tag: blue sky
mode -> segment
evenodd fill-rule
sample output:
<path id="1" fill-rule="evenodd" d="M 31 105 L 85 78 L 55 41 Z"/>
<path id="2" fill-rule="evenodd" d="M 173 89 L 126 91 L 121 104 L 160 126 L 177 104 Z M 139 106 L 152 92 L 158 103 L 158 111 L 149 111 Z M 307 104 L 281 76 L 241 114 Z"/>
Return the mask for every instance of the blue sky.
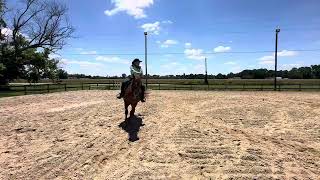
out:
<path id="1" fill-rule="evenodd" d="M 68 45 L 58 53 L 63 62 L 62 66 L 70 73 L 82 73 L 94 75 L 120 75 L 124 73 L 128 74 L 131 60 L 137 57 L 144 61 L 144 31 L 148 31 L 148 52 L 153 53 L 148 56 L 148 74 L 161 74 L 204 73 L 204 57 L 208 58 L 208 74 L 236 72 L 246 69 L 261 68 L 273 69 L 273 52 L 243 53 L 232 53 L 232 52 L 274 51 L 275 29 L 278 25 L 281 29 L 279 36 L 279 69 L 290 69 L 295 66 L 307 66 L 313 64 L 320 64 L 320 51 L 313 52 L 293 51 L 303 49 L 320 49 L 320 0 L 204 0 L 96 0 L 92 1 L 84 0 L 69 0 L 65 2 L 69 9 L 70 22 L 76 27 L 75 38 L 68 41 Z"/>

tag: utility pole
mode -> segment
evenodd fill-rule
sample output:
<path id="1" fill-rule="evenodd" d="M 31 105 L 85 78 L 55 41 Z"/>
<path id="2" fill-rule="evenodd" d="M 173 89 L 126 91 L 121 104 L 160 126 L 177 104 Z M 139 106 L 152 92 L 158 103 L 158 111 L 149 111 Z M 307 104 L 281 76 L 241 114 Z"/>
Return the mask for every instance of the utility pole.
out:
<path id="1" fill-rule="evenodd" d="M 276 35 L 275 50 L 275 65 L 274 80 L 274 91 L 278 90 L 277 89 L 277 54 L 278 40 L 278 33 L 280 32 L 280 28 L 277 28 L 276 31 Z"/>
<path id="2" fill-rule="evenodd" d="M 148 87 L 148 79 L 147 64 L 147 32 L 144 32 L 145 38 L 145 64 L 146 78 L 146 90 Z"/>
<path id="3" fill-rule="evenodd" d="M 207 58 L 205 58 L 205 84 L 208 84 L 207 73 Z"/>

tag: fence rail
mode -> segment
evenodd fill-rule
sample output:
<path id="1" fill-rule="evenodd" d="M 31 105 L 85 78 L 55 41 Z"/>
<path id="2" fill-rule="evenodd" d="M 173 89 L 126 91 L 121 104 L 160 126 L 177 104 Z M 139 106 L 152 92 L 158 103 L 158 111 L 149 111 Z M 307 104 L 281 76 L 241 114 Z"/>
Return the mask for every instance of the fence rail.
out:
<path id="1" fill-rule="evenodd" d="M 25 95 L 29 94 L 46 93 L 63 91 L 82 90 L 93 90 L 97 89 L 104 90 L 116 90 L 120 89 L 120 82 L 111 82 L 103 83 L 99 83 L 90 83 L 68 84 L 40 84 L 24 85 L 20 85 L 0 86 L 0 97 L 4 96 Z M 243 91 L 248 90 L 265 91 L 269 91 L 274 90 L 273 84 L 211 84 L 207 85 L 201 84 L 184 84 L 162 83 L 152 83 L 148 85 L 148 89 L 157 90 L 223 90 L 221 91 L 230 90 L 236 90 Z M 278 84 L 276 91 L 320 91 L 320 84 Z"/>

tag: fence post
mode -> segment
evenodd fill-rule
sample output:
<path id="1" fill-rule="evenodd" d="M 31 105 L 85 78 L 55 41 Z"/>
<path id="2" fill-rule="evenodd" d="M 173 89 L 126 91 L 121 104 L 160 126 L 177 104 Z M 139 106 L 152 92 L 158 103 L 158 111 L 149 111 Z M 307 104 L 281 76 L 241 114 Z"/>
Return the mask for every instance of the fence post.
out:
<path id="1" fill-rule="evenodd" d="M 82 90 L 84 90 L 83 83 L 81 83 L 82 87 Z"/>
<path id="2" fill-rule="evenodd" d="M 208 86 L 207 89 L 209 92 L 209 84 L 206 86 Z"/>
<path id="3" fill-rule="evenodd" d="M 49 94 L 49 85 L 51 84 L 47 84 L 47 91 Z"/>
<path id="4" fill-rule="evenodd" d="M 281 85 L 279 84 L 278 86 L 278 90 L 281 91 Z"/>
<path id="5" fill-rule="evenodd" d="M 112 87 L 113 91 L 115 87 L 115 81 L 113 81 L 113 89 Z"/>
<path id="6" fill-rule="evenodd" d="M 67 91 L 67 84 L 64 84 L 65 91 Z"/>
<path id="7" fill-rule="evenodd" d="M 261 87 L 261 91 L 263 91 L 263 85 L 262 83 L 260 89 Z"/>
<path id="8" fill-rule="evenodd" d="M 27 95 L 27 85 L 24 85 L 24 94 Z"/>
<path id="9" fill-rule="evenodd" d="M 299 84 L 299 91 L 301 91 L 301 84 Z"/>
<path id="10" fill-rule="evenodd" d="M 193 89 L 193 87 L 191 83 L 190 87 L 192 91 Z"/>
<path id="11" fill-rule="evenodd" d="M 176 91 L 176 84 L 174 84 L 174 88 Z"/>

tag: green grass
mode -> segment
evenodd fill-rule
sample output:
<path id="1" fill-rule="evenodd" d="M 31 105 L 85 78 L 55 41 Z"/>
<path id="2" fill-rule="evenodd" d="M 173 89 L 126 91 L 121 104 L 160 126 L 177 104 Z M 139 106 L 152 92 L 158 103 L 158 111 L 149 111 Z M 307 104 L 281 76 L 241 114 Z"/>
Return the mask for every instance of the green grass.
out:
<path id="1" fill-rule="evenodd" d="M 209 85 L 204 85 L 202 79 L 194 79 L 190 80 L 186 79 L 149 79 L 148 82 L 148 88 L 155 90 L 241 90 L 273 90 L 273 79 L 254 80 L 256 79 L 228 79 L 224 80 L 212 79 L 209 80 Z M 92 80 L 92 79 L 87 80 L 81 79 L 69 79 L 64 81 L 60 84 L 53 84 L 48 81 L 46 85 L 44 81 L 38 84 L 26 85 L 11 83 L 8 89 L 0 90 L 0 97 L 14 96 L 28 94 L 49 93 L 54 92 L 82 90 L 116 90 L 120 89 L 120 84 L 123 80 L 119 79 L 115 80 L 105 79 Z M 290 90 L 297 91 L 301 90 L 305 91 L 320 90 L 320 79 L 294 80 L 278 80 L 278 84 L 280 84 L 282 90 Z"/>
<path id="2" fill-rule="evenodd" d="M 272 85 L 274 81 L 273 79 L 209 79 L 209 84 L 235 84 L 239 85 L 246 84 L 267 84 Z M 150 79 L 149 78 L 148 83 L 152 83 L 171 84 L 203 84 L 204 80 L 202 79 Z M 66 80 L 61 80 L 61 83 L 71 84 L 92 83 L 92 84 L 97 83 L 99 84 L 104 83 L 119 83 L 123 81 L 123 79 L 64 79 Z M 320 85 L 320 79 L 283 79 L 279 80 L 276 81 L 281 84 L 307 84 L 311 85 L 313 84 Z M 41 80 L 40 83 L 53 83 L 49 80 Z M 18 80 L 20 81 L 15 81 L 18 82 L 26 82 L 22 80 Z"/>

